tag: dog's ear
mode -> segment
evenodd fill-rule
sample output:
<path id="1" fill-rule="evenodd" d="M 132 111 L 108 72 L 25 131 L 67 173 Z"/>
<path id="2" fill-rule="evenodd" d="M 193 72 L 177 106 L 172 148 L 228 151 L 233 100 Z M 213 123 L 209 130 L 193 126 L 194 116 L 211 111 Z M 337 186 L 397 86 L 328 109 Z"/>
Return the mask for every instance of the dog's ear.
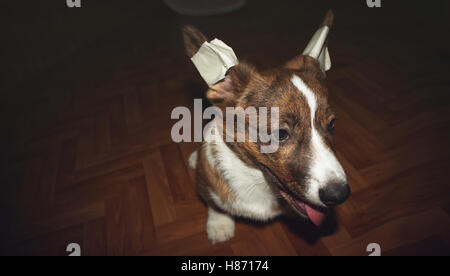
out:
<path id="1" fill-rule="evenodd" d="M 213 104 L 220 107 L 233 106 L 235 105 L 236 101 L 251 81 L 255 81 L 259 79 L 258 77 L 259 75 L 256 70 L 253 66 L 245 62 L 241 62 L 240 64 L 231 68 L 226 75 L 225 79 L 211 86 L 208 90 L 206 96 L 209 101 Z"/>
<path id="2" fill-rule="evenodd" d="M 182 28 L 184 43 L 187 55 L 190 57 L 194 56 L 202 45 L 203 43 L 207 41 L 207 40 L 206 36 L 197 29 L 191 25 L 187 25 Z"/>
<path id="3" fill-rule="evenodd" d="M 207 99 L 213 104 L 222 107 L 233 106 L 236 100 L 245 88 L 253 75 L 257 75 L 256 70 L 252 65 L 245 63 L 237 64 L 229 69 L 224 79 L 210 86 L 206 94 Z M 192 58 L 199 50 L 203 44 L 207 41 L 207 37 L 194 27 L 188 24 L 187 26 L 183 27 L 182 31 L 187 55 Z M 222 46 L 228 46 L 226 45 L 219 45 Z"/>
<path id="4" fill-rule="evenodd" d="M 331 61 L 328 49 L 328 35 L 334 19 L 334 14 L 330 9 L 326 15 L 324 20 L 320 27 L 313 36 L 301 56 L 296 57 L 287 63 L 286 63 L 285 67 L 290 69 L 299 70 L 303 69 L 303 66 L 307 65 L 304 61 L 303 56 L 308 56 L 316 60 L 319 64 L 322 71 L 325 72 L 331 69 Z"/>

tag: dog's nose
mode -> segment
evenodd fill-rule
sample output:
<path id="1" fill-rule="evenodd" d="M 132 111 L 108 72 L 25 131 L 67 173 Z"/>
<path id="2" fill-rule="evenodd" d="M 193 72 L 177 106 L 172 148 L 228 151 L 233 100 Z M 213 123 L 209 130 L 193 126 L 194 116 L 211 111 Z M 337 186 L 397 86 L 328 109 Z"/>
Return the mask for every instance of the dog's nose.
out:
<path id="1" fill-rule="evenodd" d="M 346 183 L 333 183 L 335 182 L 327 184 L 323 189 L 322 187 L 319 191 L 319 196 L 321 201 L 326 205 L 330 207 L 333 206 L 340 204 L 346 201 L 346 200 L 349 196 L 351 191 L 349 185 Z"/>

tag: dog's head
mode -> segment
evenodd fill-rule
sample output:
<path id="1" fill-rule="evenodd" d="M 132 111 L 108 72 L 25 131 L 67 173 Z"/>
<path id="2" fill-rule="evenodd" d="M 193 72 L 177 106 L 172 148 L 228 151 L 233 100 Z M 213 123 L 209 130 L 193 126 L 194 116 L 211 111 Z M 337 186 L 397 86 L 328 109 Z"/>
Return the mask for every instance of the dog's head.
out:
<path id="1" fill-rule="evenodd" d="M 308 218 L 317 225 L 321 223 L 328 208 L 344 202 L 350 193 L 345 173 L 336 157 L 332 138 L 336 117 L 328 103 L 328 90 L 325 83 L 325 73 L 331 66 L 327 46 L 327 35 L 333 20 L 333 14 L 329 11 L 322 25 L 302 55 L 296 57 L 280 68 L 266 72 L 259 72 L 250 64 L 243 62 L 229 70 L 225 79 L 211 86 L 206 95 L 212 104 L 223 110 L 226 107 L 241 107 L 245 109 L 249 107 L 279 107 L 279 129 L 269 129 L 272 134 L 279 142 L 279 150 L 270 154 L 261 153 L 258 142 L 233 143 L 233 149 L 242 157 L 261 169 L 268 180 L 297 213 Z M 192 57 L 206 40 L 206 37 L 193 27 L 187 27 L 183 30 L 187 54 Z"/>

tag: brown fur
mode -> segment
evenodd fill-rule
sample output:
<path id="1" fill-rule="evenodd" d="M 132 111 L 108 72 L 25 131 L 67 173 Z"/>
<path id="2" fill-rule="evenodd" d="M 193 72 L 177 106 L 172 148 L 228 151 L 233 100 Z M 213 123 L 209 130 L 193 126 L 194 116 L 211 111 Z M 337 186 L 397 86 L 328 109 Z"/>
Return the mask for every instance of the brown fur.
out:
<path id="1" fill-rule="evenodd" d="M 203 145 L 199 152 L 200 156 L 198 157 L 202 160 L 197 164 L 200 164 L 197 175 L 198 179 L 205 180 L 198 183 L 199 187 L 201 191 L 207 190 L 207 187 L 210 187 L 218 194 L 222 202 L 228 202 L 230 203 L 234 201 L 235 197 L 233 193 L 223 178 L 219 175 L 217 171 L 207 160 L 206 153 L 206 149 Z M 215 150 L 214 145 L 211 145 L 211 151 L 213 156 L 217 156 L 217 152 Z M 203 185 L 208 184 L 207 186 Z"/>
<path id="2" fill-rule="evenodd" d="M 331 27 L 333 23 L 334 19 L 334 14 L 332 10 L 329 10 L 326 15 L 324 20 L 321 26 L 326 26 Z"/>
<path id="3" fill-rule="evenodd" d="M 191 57 L 196 53 L 203 43 L 207 41 L 207 39 L 199 30 L 189 24 L 182 29 L 183 37 L 187 55 Z"/>

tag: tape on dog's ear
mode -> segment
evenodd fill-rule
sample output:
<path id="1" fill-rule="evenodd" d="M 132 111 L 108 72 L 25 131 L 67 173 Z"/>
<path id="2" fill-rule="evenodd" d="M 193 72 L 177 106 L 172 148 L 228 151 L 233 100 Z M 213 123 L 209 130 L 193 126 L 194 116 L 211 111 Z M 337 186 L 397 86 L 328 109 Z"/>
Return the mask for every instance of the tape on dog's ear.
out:
<path id="1" fill-rule="evenodd" d="M 194 64 L 202 77 L 206 82 L 209 87 L 224 79 L 228 70 L 234 66 L 238 65 L 239 62 L 232 48 L 227 45 L 219 39 L 215 39 L 210 42 L 204 42 L 198 51 L 191 59 Z"/>
<path id="2" fill-rule="evenodd" d="M 324 26 L 318 29 L 304 51 L 302 55 L 307 55 L 319 61 L 321 67 L 324 72 L 330 70 L 332 65 L 327 45 L 327 40 L 330 29 L 328 26 Z"/>

